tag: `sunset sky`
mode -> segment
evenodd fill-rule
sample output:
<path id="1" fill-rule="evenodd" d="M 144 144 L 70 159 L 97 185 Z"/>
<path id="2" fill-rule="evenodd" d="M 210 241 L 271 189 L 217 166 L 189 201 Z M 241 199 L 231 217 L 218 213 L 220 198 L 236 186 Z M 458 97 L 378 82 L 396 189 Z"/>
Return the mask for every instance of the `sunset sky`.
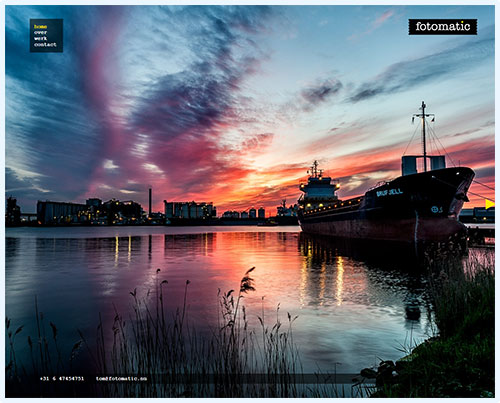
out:
<path id="1" fill-rule="evenodd" d="M 139 201 L 147 210 L 147 188 L 153 186 L 154 210 L 163 212 L 163 201 L 213 201 L 220 215 L 224 210 L 265 206 L 269 216 L 285 197 L 290 205 L 299 197 L 298 184 L 315 158 L 328 175 L 341 180 L 340 198 L 359 195 L 378 182 L 400 176 L 400 155 L 420 153 L 420 125 L 410 122 L 423 100 L 436 118 L 430 126 L 451 158 L 446 163 L 473 167 L 477 180 L 494 188 L 494 6 L 121 6 L 6 6 L 6 193 L 17 198 L 23 212 L 35 212 L 37 200 L 84 202 L 88 197 Z M 478 36 L 408 36 L 408 18 L 478 18 Z M 30 18 L 64 18 L 64 53 L 29 53 L 29 22 Z M 484 206 L 484 199 L 471 194 L 465 207 Z M 494 192 L 476 184 L 470 190 L 493 199 Z"/>

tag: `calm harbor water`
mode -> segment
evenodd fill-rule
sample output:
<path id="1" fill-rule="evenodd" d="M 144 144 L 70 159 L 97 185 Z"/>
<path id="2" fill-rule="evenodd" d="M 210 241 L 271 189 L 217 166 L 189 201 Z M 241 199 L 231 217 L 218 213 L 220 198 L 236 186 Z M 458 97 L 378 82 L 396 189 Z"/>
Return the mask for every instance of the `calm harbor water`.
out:
<path id="1" fill-rule="evenodd" d="M 304 236 L 298 227 L 288 227 L 119 227 L 87 228 L 7 228 L 6 233 L 6 314 L 15 326 L 25 325 L 19 342 L 20 355 L 27 354 L 26 336 L 35 333 L 35 295 L 45 319 L 57 325 L 59 340 L 69 348 L 79 339 L 77 329 L 94 337 L 100 314 L 110 330 L 116 309 L 126 318 L 134 301 L 129 293 L 136 288 L 138 296 L 146 296 L 149 290 L 154 290 L 159 268 L 158 280 L 169 280 L 166 290 L 168 305 L 175 308 L 183 303 L 186 280 L 190 280 L 187 293 L 189 320 L 193 326 L 208 327 L 217 325 L 218 290 L 238 289 L 240 280 L 247 269 L 254 266 L 255 291 L 245 295 L 244 301 L 251 326 L 258 326 L 257 316 L 264 311 L 269 324 L 275 322 L 277 305 L 283 322 L 287 322 L 287 313 L 298 318 L 293 324 L 294 340 L 299 349 L 304 372 L 316 371 L 353 373 L 379 362 L 377 357 L 394 360 L 404 355 L 399 348 L 420 342 L 432 334 L 432 327 L 429 322 L 425 275 L 403 269 L 406 265 L 388 258 L 382 265 L 330 243 Z M 408 318 L 407 308 L 422 313 Z"/>

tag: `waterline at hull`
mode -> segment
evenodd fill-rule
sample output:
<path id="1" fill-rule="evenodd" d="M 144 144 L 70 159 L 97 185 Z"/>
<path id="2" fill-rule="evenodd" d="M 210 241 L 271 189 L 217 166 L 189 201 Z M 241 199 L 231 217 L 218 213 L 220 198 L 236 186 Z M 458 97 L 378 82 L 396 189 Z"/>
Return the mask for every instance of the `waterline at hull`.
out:
<path id="1" fill-rule="evenodd" d="M 417 215 L 415 218 L 403 219 L 357 219 L 329 221 L 326 216 L 322 222 L 316 222 L 300 221 L 300 226 L 305 233 L 331 236 L 350 239 L 363 239 L 407 243 L 434 242 L 441 242 L 453 239 L 466 234 L 466 227 L 458 221 L 449 218 L 433 217 L 429 217 L 419 218 Z"/>

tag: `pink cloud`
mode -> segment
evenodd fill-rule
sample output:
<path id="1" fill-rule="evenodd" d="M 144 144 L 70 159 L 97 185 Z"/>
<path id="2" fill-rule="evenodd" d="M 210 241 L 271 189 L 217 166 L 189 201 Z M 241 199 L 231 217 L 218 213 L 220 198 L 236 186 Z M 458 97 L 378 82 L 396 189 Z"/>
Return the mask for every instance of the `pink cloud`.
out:
<path id="1" fill-rule="evenodd" d="M 348 40 L 357 40 L 364 36 L 371 34 L 371 33 L 379 28 L 384 24 L 395 14 L 394 10 L 390 9 L 380 15 L 373 21 L 368 29 L 363 32 L 359 33 L 355 33 L 348 37 Z"/>
<path id="2" fill-rule="evenodd" d="M 378 28 L 382 25 L 390 18 L 394 15 L 394 10 L 391 9 L 386 11 L 377 18 L 376 19 L 373 23 L 372 26 L 373 29 L 377 29 Z"/>

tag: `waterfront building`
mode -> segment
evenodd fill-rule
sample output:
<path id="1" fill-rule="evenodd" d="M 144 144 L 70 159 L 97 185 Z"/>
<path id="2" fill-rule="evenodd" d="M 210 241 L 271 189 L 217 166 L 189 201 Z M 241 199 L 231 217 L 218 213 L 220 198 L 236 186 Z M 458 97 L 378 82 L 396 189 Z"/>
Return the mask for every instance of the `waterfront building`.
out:
<path id="1" fill-rule="evenodd" d="M 216 217 L 216 208 L 211 201 L 208 203 L 204 202 L 198 203 L 194 201 L 190 202 L 169 202 L 165 200 L 164 203 L 164 211 L 166 219 L 171 218 L 196 219 L 205 218 L 211 218 Z"/>
<path id="2" fill-rule="evenodd" d="M 109 225 L 114 224 L 125 224 L 134 223 L 137 221 L 142 219 L 143 212 L 142 207 L 140 204 L 131 200 L 121 202 L 114 198 L 102 204 L 102 209 L 103 211 L 98 214 L 99 218 L 104 218 Z"/>
<path id="3" fill-rule="evenodd" d="M 101 206 L 102 204 L 102 200 L 98 198 L 90 198 L 86 200 L 86 205 L 90 207 L 97 207 L 97 208 Z"/>
<path id="4" fill-rule="evenodd" d="M 249 218 L 256 218 L 256 209 L 252 207 L 249 211 Z"/>
<path id="5" fill-rule="evenodd" d="M 80 204 L 65 202 L 41 201 L 37 201 L 37 219 L 39 223 L 43 225 L 54 224 L 61 224 L 80 223 L 88 220 L 87 214 L 88 206 L 84 204 Z"/>
<path id="6" fill-rule="evenodd" d="M 258 210 L 258 218 L 265 218 L 265 209 L 262 207 L 261 206 Z"/>
<path id="7" fill-rule="evenodd" d="M 6 212 L 5 221 L 6 225 L 10 226 L 11 225 L 20 225 L 21 223 L 21 213 L 20 206 L 17 205 L 17 200 L 11 196 L 7 199 Z"/>
<path id="8" fill-rule="evenodd" d="M 159 212 L 154 212 L 148 215 L 148 224 L 155 225 L 165 224 L 165 216 L 163 213 Z"/>
<path id="9" fill-rule="evenodd" d="M 38 201 L 37 206 L 37 219 L 40 225 L 73 224 L 106 224 L 110 225 L 115 224 L 136 224 L 142 221 L 143 210 L 140 204 L 131 200 L 121 202 L 114 198 L 105 202 L 97 198 L 91 198 L 86 200 L 86 204 L 82 204 L 66 202 Z"/>
<path id="10" fill-rule="evenodd" d="M 240 213 L 237 211 L 226 211 L 222 214 L 222 218 L 240 218 Z"/>
<path id="11" fill-rule="evenodd" d="M 240 217 L 243 219 L 248 219 L 249 217 L 249 213 L 245 211 L 243 211 L 242 213 L 241 211 Z"/>
<path id="12" fill-rule="evenodd" d="M 87 216 L 91 223 L 99 221 L 99 217 L 104 215 L 103 207 L 102 204 L 102 200 L 98 198 L 90 198 L 86 200 L 87 210 Z"/>
<path id="13" fill-rule="evenodd" d="M 129 200 L 130 201 L 125 201 L 121 203 L 120 209 L 120 213 L 125 217 L 130 218 L 134 217 L 136 219 L 141 217 L 143 212 L 142 207 L 139 203 Z"/>
<path id="14" fill-rule="evenodd" d="M 471 209 L 463 209 L 459 216 L 459 220 L 464 223 L 495 223 L 495 207 L 491 207 L 487 209 L 479 207 L 476 207 Z"/>

